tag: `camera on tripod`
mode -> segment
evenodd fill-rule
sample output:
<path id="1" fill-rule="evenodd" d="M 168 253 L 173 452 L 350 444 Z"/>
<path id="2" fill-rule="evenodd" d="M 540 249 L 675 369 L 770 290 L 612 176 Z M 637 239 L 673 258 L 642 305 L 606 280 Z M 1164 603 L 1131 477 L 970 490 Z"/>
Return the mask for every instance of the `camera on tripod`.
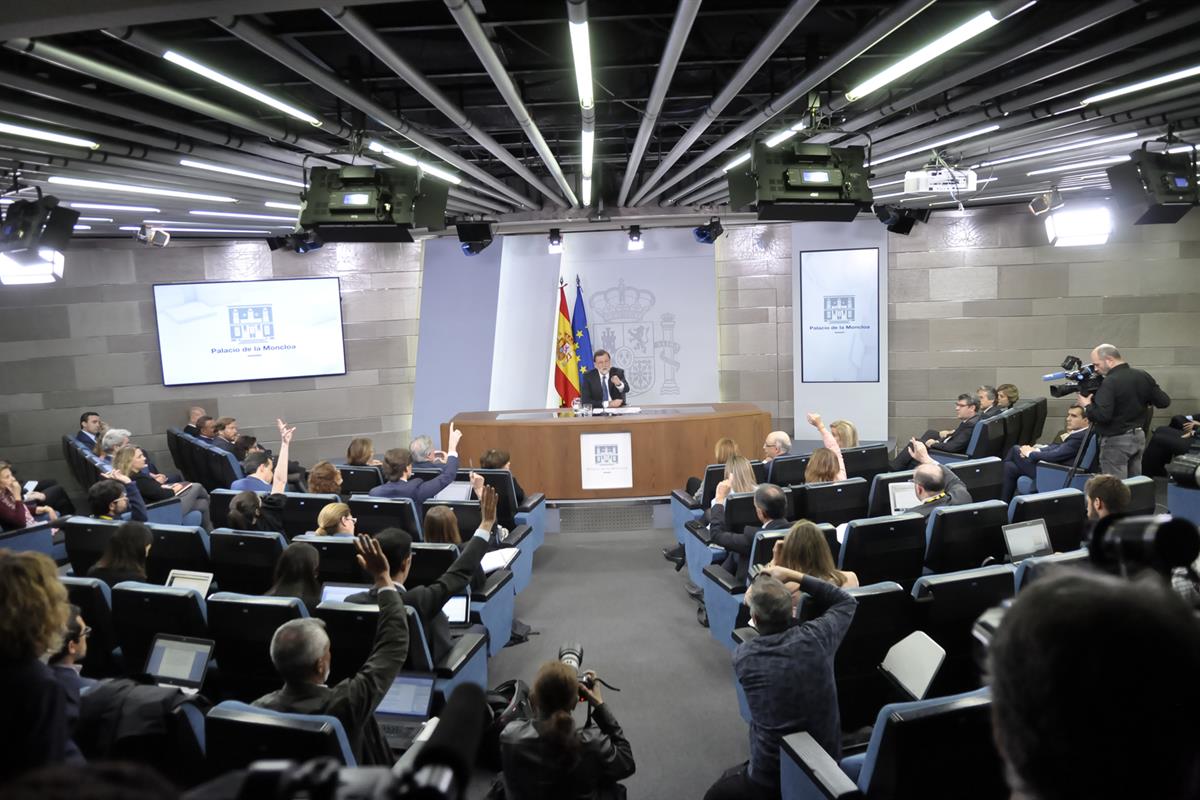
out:
<path id="1" fill-rule="evenodd" d="M 1068 355 L 1061 364 L 1061 371 L 1045 375 L 1041 378 L 1045 382 L 1065 379 L 1070 382 L 1049 386 L 1051 397 L 1060 398 L 1076 393 L 1085 396 L 1091 396 L 1100 387 L 1105 377 L 1098 372 L 1094 364 L 1084 364 L 1078 356 Z"/>

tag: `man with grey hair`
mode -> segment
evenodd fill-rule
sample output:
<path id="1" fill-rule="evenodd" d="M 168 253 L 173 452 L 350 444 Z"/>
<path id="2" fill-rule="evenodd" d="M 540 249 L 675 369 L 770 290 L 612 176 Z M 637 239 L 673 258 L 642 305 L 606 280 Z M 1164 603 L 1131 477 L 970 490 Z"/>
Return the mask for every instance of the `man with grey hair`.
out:
<path id="1" fill-rule="evenodd" d="M 1166 409 L 1170 404 L 1170 398 L 1147 372 L 1129 367 L 1116 347 L 1110 344 L 1100 344 L 1090 353 L 1093 366 L 1105 380 L 1093 395 L 1077 394 L 1077 404 L 1082 407 L 1099 440 L 1099 471 L 1122 479 L 1141 474 L 1142 457 L 1146 444 L 1144 426 L 1149 405 Z"/>
<path id="2" fill-rule="evenodd" d="M 784 431 L 772 431 L 766 436 L 763 447 L 764 456 L 763 461 L 769 463 L 775 458 L 789 454 L 792 446 L 792 441 L 790 436 Z"/>
<path id="3" fill-rule="evenodd" d="M 810 596 L 820 613 L 802 624 L 794 624 L 792 595 L 769 567 L 751 585 L 745 597 L 757 635 L 739 645 L 733 656 L 735 674 L 742 687 L 750 713 L 750 761 L 727 771 L 707 792 L 704 800 L 731 800 L 735 798 L 778 798 L 780 790 L 779 746 L 785 734 L 806 730 L 835 760 L 840 757 L 841 729 L 834 670 L 834 656 L 851 623 L 857 603 L 852 595 L 833 584 L 803 574 L 799 589 Z"/>
<path id="4" fill-rule="evenodd" d="M 100 458 L 107 463 L 111 464 L 112 458 L 116 451 L 128 444 L 131 437 L 131 433 L 128 429 L 110 428 L 103 435 L 100 441 L 100 448 L 104 454 Z"/>
<path id="5" fill-rule="evenodd" d="M 200 431 L 197 423 L 199 419 L 207 415 L 205 410 L 202 407 L 194 406 L 188 409 L 188 423 L 183 427 L 182 432 L 192 436 L 197 436 Z"/>
<path id="6" fill-rule="evenodd" d="M 405 607 L 390 576 L 390 565 L 378 542 L 368 536 L 358 536 L 356 542 L 359 565 L 372 576 L 379 610 L 375 641 L 370 656 L 357 673 L 332 687 L 326 686 L 331 664 L 330 641 L 321 620 L 309 618 L 292 620 L 278 627 L 270 644 L 270 656 L 284 683 L 283 688 L 255 700 L 253 705 L 282 712 L 332 715 L 340 720 L 358 764 L 390 766 L 393 762 L 391 751 L 374 717 L 375 709 L 391 687 L 407 656 L 409 636 Z"/>
<path id="7" fill-rule="evenodd" d="M 979 408 L 981 419 L 989 419 L 997 415 L 1003 411 L 997 403 L 997 391 L 994 386 L 986 385 L 981 385 L 976 390 L 976 395 L 979 401 Z"/>
<path id="8" fill-rule="evenodd" d="M 446 464 L 446 453 L 436 449 L 430 435 L 419 435 L 410 442 L 410 450 L 413 466 L 417 466 L 433 464 Z"/>
<path id="9" fill-rule="evenodd" d="M 725 527 L 725 503 L 732 490 L 730 479 L 719 482 L 709 513 L 709 543 L 725 548 L 729 554 L 723 566 L 739 580 L 744 581 L 748 575 L 751 545 L 758 530 L 786 530 L 789 526 L 787 519 L 787 499 L 781 488 L 773 484 L 765 483 L 759 485 L 754 491 L 754 510 L 762 527 L 731 531 Z"/>

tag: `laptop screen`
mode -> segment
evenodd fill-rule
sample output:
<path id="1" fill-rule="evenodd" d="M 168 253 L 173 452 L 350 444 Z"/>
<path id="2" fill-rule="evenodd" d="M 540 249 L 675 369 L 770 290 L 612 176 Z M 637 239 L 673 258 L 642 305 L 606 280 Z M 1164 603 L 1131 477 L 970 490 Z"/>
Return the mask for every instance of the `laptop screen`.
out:
<path id="1" fill-rule="evenodd" d="M 400 672 L 375 710 L 377 714 L 397 716 L 423 720 L 428 717 L 433 699 L 435 679 L 433 675 Z"/>
<path id="2" fill-rule="evenodd" d="M 911 482 L 899 482 L 888 485 L 892 514 L 901 514 L 921 504 L 915 493 L 915 484 Z"/>
<path id="3" fill-rule="evenodd" d="M 1007 550 L 1011 561 L 1015 563 L 1030 557 L 1048 555 L 1053 552 L 1044 520 L 1039 519 L 1015 523 L 1002 526 Z"/>
<path id="4" fill-rule="evenodd" d="M 467 624 L 470 620 L 470 599 L 466 594 L 461 594 L 450 597 L 445 604 L 442 609 L 451 624 Z"/>
<path id="5" fill-rule="evenodd" d="M 920 631 L 916 631 L 898 642 L 889 649 L 880 668 L 914 699 L 924 698 L 945 657 L 946 651 L 927 635 Z"/>
<path id="6" fill-rule="evenodd" d="M 166 583 L 167 587 L 195 588 L 203 596 L 207 595 L 213 577 L 212 573 L 181 570 L 175 569 L 170 572 Z"/>
<path id="7" fill-rule="evenodd" d="M 155 637 L 148 657 L 145 671 L 155 678 L 157 682 L 177 686 L 198 687 L 202 684 L 206 668 L 214 646 L 212 641 L 159 634 Z"/>
<path id="8" fill-rule="evenodd" d="M 360 584 L 324 583 L 322 591 L 321 602 L 344 602 L 347 597 L 356 594 L 369 591 L 370 585 Z"/>
<path id="9" fill-rule="evenodd" d="M 435 495 L 435 499 L 452 501 L 459 500 L 471 500 L 472 487 L 470 483 L 464 481 L 450 483 Z"/>

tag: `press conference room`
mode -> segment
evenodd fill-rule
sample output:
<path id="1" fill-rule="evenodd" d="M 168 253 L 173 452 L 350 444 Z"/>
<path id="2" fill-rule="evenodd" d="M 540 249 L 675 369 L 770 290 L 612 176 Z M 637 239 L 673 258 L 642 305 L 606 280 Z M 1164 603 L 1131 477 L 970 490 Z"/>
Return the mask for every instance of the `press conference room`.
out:
<path id="1" fill-rule="evenodd" d="M 1164 0 L 673 0 L 655 3 L 450 0 L 49 1 L 8 6 L 0 19 L 0 660 L 0 794 L 7 798 L 147 797 L 704 798 L 1200 798 L 1200 688 L 1200 283 L 1200 5 Z"/>

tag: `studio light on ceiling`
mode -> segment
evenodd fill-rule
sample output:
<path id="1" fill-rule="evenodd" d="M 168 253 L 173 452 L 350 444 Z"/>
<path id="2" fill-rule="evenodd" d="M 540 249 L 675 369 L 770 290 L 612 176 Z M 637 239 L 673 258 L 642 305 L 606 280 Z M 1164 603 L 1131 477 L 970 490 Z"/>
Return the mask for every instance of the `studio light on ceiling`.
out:
<path id="1" fill-rule="evenodd" d="M 28 263 L 20 263 L 4 253 L 0 253 L 0 284 L 9 285 L 22 285 L 51 283 L 62 278 L 64 274 L 65 258 L 61 252 L 50 249 L 40 249 L 38 253 L 38 258 Z"/>
<path id="2" fill-rule="evenodd" d="M 697 227 L 693 229 L 693 236 L 698 243 L 709 244 L 715 244 L 716 240 L 723 234 L 724 229 L 718 217 L 712 217 L 708 223 Z"/>
<path id="3" fill-rule="evenodd" d="M 169 50 L 162 54 L 164 59 L 253 99 L 316 127 L 320 127 L 324 123 L 313 115 L 213 69 L 175 51 Z"/>
<path id="4" fill-rule="evenodd" d="M 1109 210 L 1103 206 L 1066 208 L 1051 212 L 1045 218 L 1046 233 L 1050 244 L 1057 247 L 1096 245 L 1107 243 L 1112 230 L 1112 219 Z"/>
<path id="5" fill-rule="evenodd" d="M 549 231 L 548 240 L 548 254 L 561 254 L 563 247 L 563 238 L 560 229 L 554 228 Z"/>
<path id="6" fill-rule="evenodd" d="M 236 197 L 189 192 L 129 184 L 74 178 L 66 176 L 52 176 L 48 179 L 50 183 L 122 193 L 127 193 L 224 203 L 237 203 Z M 86 207 L 116 210 L 116 206 L 105 206 L 92 204 Z M 72 203 L 72 207 L 78 208 L 82 206 Z"/>
<path id="7" fill-rule="evenodd" d="M 627 251 L 636 251 L 643 250 L 645 243 L 642 238 L 641 230 L 639 225 L 632 225 L 629 229 L 628 234 Z"/>

